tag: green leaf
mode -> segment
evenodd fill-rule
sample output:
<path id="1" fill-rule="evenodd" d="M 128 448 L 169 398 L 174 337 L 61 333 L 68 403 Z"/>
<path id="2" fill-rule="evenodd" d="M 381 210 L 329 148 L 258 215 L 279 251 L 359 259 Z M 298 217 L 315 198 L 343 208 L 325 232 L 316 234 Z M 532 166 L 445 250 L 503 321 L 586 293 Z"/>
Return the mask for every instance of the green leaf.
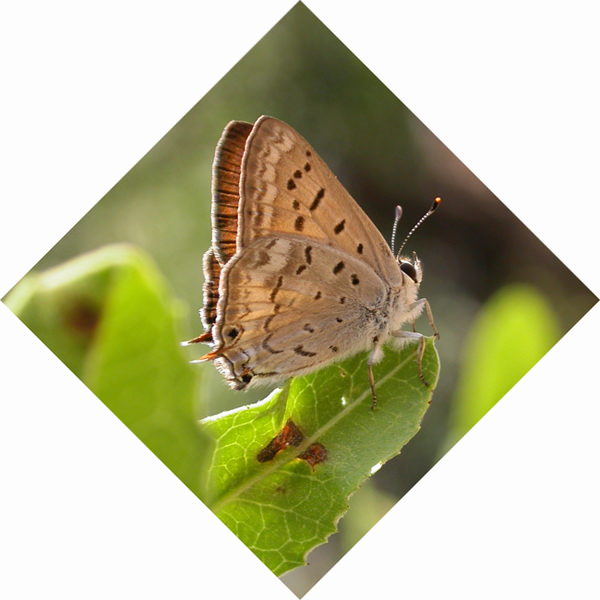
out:
<path id="1" fill-rule="evenodd" d="M 432 339 L 427 339 L 422 365 L 425 378 L 431 385 L 427 388 L 418 377 L 415 345 L 407 346 L 399 352 L 387 347 L 384 359 L 374 367 L 378 399 L 376 411 L 370 411 L 372 401 L 366 366 L 368 354 L 362 354 L 304 377 L 292 379 L 262 402 L 204 419 L 202 425 L 215 439 L 215 449 L 208 475 L 209 504 L 222 521 L 277 575 L 303 564 L 306 554 L 335 531 L 337 522 L 347 509 L 349 496 L 380 466 L 398 453 L 419 429 L 438 377 L 439 361 Z M 282 449 L 272 460 L 261 462 L 256 458 L 291 419 L 303 435 L 302 443 Z M 313 465 L 298 457 L 316 443 L 321 444 L 327 454 L 326 460 Z"/>
<path id="2" fill-rule="evenodd" d="M 174 299 L 165 282 L 147 256 L 128 246 L 109 246 L 44 272 L 30 274 L 8 295 L 6 304 L 193 492 L 201 494 L 200 478 L 206 454 L 207 440 L 197 425 L 197 371 L 191 367 L 179 346 L 182 335 L 177 331 L 182 308 Z"/>
<path id="3" fill-rule="evenodd" d="M 560 326 L 556 316 L 545 297 L 532 286 L 521 284 L 514 284 L 503 288 L 492 296 L 482 308 L 466 339 L 462 370 L 452 405 L 451 429 L 444 447 L 444 452 L 474 426 L 544 355 L 560 339 Z"/>

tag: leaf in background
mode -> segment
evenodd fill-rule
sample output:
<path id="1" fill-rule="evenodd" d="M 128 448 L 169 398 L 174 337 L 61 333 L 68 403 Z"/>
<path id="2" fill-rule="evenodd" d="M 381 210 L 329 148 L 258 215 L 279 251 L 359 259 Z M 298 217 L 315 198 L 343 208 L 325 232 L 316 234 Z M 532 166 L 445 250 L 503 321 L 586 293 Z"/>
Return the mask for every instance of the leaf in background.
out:
<path id="1" fill-rule="evenodd" d="M 335 531 L 337 522 L 348 508 L 348 498 L 371 473 L 397 454 L 419 429 L 438 377 L 439 363 L 433 342 L 428 338 L 422 363 L 424 376 L 432 384 L 427 388 L 418 378 L 414 345 L 397 351 L 387 347 L 384 359 L 374 367 L 378 398 L 377 410 L 370 411 L 372 401 L 366 366 L 368 354 L 362 354 L 304 377 L 292 379 L 262 402 L 202 420 L 203 428 L 214 437 L 216 446 L 209 472 L 209 505 L 221 520 L 277 575 L 303 564 L 305 555 Z M 291 418 L 304 437 L 298 445 L 289 445 L 270 460 L 260 463 L 257 457 L 281 431 Z M 313 465 L 297 456 L 315 448 L 326 450 L 326 459 Z"/>
<path id="2" fill-rule="evenodd" d="M 182 337 L 177 331 L 177 322 L 182 311 L 170 293 L 163 279 L 147 256 L 127 246 L 109 246 L 44 272 L 26 276 L 6 298 L 6 304 L 191 490 L 200 495 L 200 475 L 206 454 L 207 441 L 197 426 L 196 408 L 197 374 L 188 363 L 179 346 Z"/>
<path id="3" fill-rule="evenodd" d="M 453 403 L 452 426 L 447 442 L 444 446 L 444 452 L 474 426 L 545 354 L 560 339 L 560 326 L 554 313 L 544 296 L 530 285 L 514 284 L 503 288 L 490 298 L 481 310 L 468 335 L 465 345 L 463 367 Z"/>

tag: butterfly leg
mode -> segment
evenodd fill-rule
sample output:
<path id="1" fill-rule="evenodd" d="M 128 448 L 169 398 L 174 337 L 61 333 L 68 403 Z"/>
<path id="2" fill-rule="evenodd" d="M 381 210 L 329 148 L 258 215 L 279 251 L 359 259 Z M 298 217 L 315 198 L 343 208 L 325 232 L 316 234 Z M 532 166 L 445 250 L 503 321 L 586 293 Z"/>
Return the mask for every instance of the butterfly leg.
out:
<path id="1" fill-rule="evenodd" d="M 374 411 L 377 403 L 377 399 L 375 386 L 375 382 L 372 367 L 373 364 L 379 361 L 382 357 L 382 351 L 380 346 L 378 343 L 378 338 L 376 337 L 373 341 L 375 345 L 370 356 L 367 364 L 368 368 L 369 381 L 372 393 L 372 403 L 371 410 Z"/>
<path id="2" fill-rule="evenodd" d="M 424 377 L 422 370 L 422 359 L 425 349 L 425 337 L 421 333 L 398 330 L 400 331 L 390 332 L 391 335 L 397 338 L 401 338 L 411 340 L 418 340 L 419 344 L 416 358 L 418 374 L 420 379 L 425 386 L 429 387 L 429 384 Z"/>
<path id="3" fill-rule="evenodd" d="M 412 304 L 409 308 L 411 312 L 417 309 L 424 307 L 426 310 L 429 322 L 430 325 L 434 333 L 436 340 L 440 340 L 440 335 L 435 326 L 432 311 L 429 303 L 426 298 L 421 298 Z M 414 320 L 413 322 L 413 331 L 414 329 Z M 419 310 L 417 314 L 421 313 Z"/>
<path id="4" fill-rule="evenodd" d="M 372 364 L 369 360 L 368 365 L 368 370 L 369 380 L 371 388 L 372 394 L 372 403 L 371 410 L 374 411 L 377 401 L 375 386 L 375 384 L 372 367 Z"/>

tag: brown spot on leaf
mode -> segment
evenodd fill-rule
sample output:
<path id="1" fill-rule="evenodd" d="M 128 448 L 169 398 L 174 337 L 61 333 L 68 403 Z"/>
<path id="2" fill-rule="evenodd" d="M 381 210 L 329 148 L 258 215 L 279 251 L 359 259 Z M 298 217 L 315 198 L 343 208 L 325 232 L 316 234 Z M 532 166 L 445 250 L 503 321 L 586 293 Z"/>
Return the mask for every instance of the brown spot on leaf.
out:
<path id="1" fill-rule="evenodd" d="M 327 450 L 324 445 L 318 442 L 314 442 L 306 450 L 298 455 L 298 459 L 299 458 L 306 461 L 314 473 L 316 465 L 327 460 L 328 456 Z"/>
<path id="2" fill-rule="evenodd" d="M 290 418 L 281 430 L 257 455 L 258 462 L 267 462 L 273 460 L 277 453 L 291 446 L 299 446 L 303 439 L 303 435 L 295 423 Z"/>
<path id="3" fill-rule="evenodd" d="M 73 302 L 65 312 L 65 323 L 68 328 L 76 334 L 81 336 L 90 337 L 94 334 L 100 319 L 100 312 L 99 308 L 88 300 L 81 298 Z"/>

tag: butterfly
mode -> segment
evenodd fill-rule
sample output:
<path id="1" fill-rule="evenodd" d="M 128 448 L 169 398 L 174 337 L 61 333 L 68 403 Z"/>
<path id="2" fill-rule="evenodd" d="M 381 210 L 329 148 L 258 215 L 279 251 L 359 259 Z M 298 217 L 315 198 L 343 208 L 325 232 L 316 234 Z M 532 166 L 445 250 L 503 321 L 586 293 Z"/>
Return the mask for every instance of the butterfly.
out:
<path id="1" fill-rule="evenodd" d="M 212 361 L 230 386 L 237 390 L 260 383 L 277 383 L 293 376 L 303 375 L 362 351 L 371 351 L 366 365 L 375 408 L 376 387 L 371 366 L 383 356 L 382 345 L 392 339 L 400 343 L 418 342 L 417 361 L 419 376 L 425 385 L 421 364 L 426 338 L 415 331 L 414 322 L 425 308 L 435 335 L 439 338 L 428 301 L 417 296 L 423 270 L 416 253 L 410 258 L 395 256 L 379 231 L 310 145 L 292 127 L 273 117 L 261 116 L 254 124 L 233 120 L 225 128 L 216 149 L 212 175 L 212 242 L 203 259 L 205 282 L 203 288 L 204 303 L 200 313 L 205 333 L 186 343 L 210 343 L 214 348 L 195 362 Z M 402 331 L 402 324 L 412 322 L 414 331 Z M 438 206 L 439 197 L 417 226 Z"/>

